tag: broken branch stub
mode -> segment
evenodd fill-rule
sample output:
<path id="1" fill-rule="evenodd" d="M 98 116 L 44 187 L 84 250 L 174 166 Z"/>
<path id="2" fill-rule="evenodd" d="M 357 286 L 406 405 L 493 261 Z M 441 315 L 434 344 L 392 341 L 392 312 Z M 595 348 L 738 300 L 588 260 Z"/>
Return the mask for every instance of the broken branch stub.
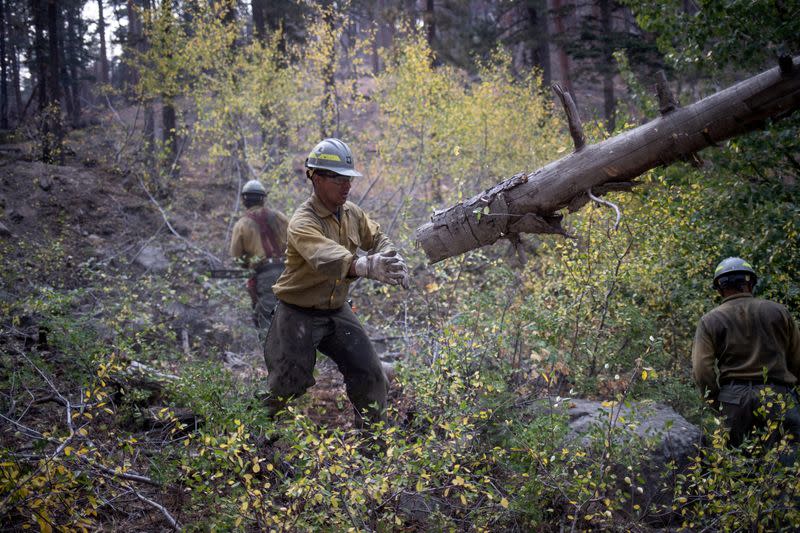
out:
<path id="1" fill-rule="evenodd" d="M 585 135 L 578 111 L 577 107 L 571 94 L 563 89 L 557 84 L 553 84 L 552 88 L 560 100 L 567 116 L 568 126 L 575 148 L 576 153 L 585 147 Z"/>
<path id="2" fill-rule="evenodd" d="M 662 115 L 665 115 L 679 107 L 677 100 L 673 95 L 669 87 L 665 72 L 663 70 L 659 70 L 656 75 L 656 91 L 659 102 L 659 110 Z"/>
<path id="3" fill-rule="evenodd" d="M 767 119 L 780 119 L 800 108 L 800 57 L 795 57 L 791 67 L 785 64 L 761 73 L 686 107 L 678 107 L 648 123 L 595 144 L 586 146 L 529 174 L 518 174 L 470 199 L 434 214 L 429 222 L 416 229 L 416 239 L 432 263 L 493 243 L 510 233 L 524 232 L 566 234 L 560 225 L 561 215 L 557 212 L 566 207 L 577 209 L 589 199 L 586 191 L 591 190 L 598 196 L 611 190 L 630 190 L 635 184 L 635 179 L 643 173 L 658 166 L 666 166 L 678 160 L 692 160 L 695 152 L 730 138 L 762 127 Z"/>

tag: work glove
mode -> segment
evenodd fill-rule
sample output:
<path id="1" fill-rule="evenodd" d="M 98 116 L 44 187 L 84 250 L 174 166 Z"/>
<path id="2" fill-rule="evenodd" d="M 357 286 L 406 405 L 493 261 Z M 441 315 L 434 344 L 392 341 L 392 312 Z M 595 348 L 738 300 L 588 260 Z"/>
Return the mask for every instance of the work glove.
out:
<path id="1" fill-rule="evenodd" d="M 356 275 L 372 279 L 392 285 L 401 285 L 408 289 L 408 271 L 404 259 L 395 251 L 390 251 L 359 257 L 356 261 L 354 266 Z"/>

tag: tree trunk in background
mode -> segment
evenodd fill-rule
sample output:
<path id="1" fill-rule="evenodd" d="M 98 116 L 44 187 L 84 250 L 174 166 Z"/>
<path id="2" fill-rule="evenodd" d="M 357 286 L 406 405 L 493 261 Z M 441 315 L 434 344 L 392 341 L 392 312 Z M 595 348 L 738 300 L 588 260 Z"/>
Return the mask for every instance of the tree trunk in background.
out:
<path id="1" fill-rule="evenodd" d="M 175 111 L 175 99 L 176 95 L 171 93 L 161 94 L 161 149 L 163 153 L 164 161 L 164 166 L 168 176 L 173 178 L 179 176 L 178 163 L 176 159 L 178 156 L 178 128 L 177 119 Z M 172 4 L 167 1 L 161 4 L 162 13 L 159 15 L 170 24 L 174 24 L 172 17 Z M 171 59 L 172 56 L 172 50 L 167 53 Z"/>
<path id="2" fill-rule="evenodd" d="M 374 21 L 376 25 L 376 32 L 372 40 L 371 47 L 371 55 L 372 71 L 374 75 L 378 75 L 381 70 L 381 63 L 379 51 L 380 47 L 381 18 L 378 16 L 382 9 L 382 0 L 375 0 L 377 1 L 368 3 L 368 20 Z"/>
<path id="3" fill-rule="evenodd" d="M 540 6 L 535 7 L 528 7 L 527 11 L 531 29 L 536 30 L 536 36 L 537 48 L 536 52 L 538 63 L 542 70 L 543 82 L 543 86 L 550 86 L 552 79 L 552 69 L 550 61 L 550 39 L 548 27 L 548 17 L 547 2 L 543 1 Z"/>
<path id="4" fill-rule="evenodd" d="M 393 40 L 393 30 L 395 22 L 394 16 L 387 6 L 387 0 L 377 0 L 371 4 L 372 21 L 373 19 L 377 26 L 372 49 L 372 65 L 374 74 L 380 73 L 384 67 L 383 62 L 379 52 L 381 48 L 390 48 Z"/>
<path id="5" fill-rule="evenodd" d="M 557 52 L 559 72 L 559 82 L 564 88 L 567 91 L 574 95 L 570 73 L 569 58 L 563 46 L 557 45 Z M 562 0 L 546 0 L 552 3 L 552 7 L 549 11 L 553 17 L 553 24 L 555 31 L 555 37 L 560 38 L 564 38 L 566 34 L 566 30 L 562 15 L 563 9 Z"/>
<path id="6" fill-rule="evenodd" d="M 226 0 L 212 0 L 212 5 L 219 10 L 219 6 L 222 5 L 222 9 L 220 9 L 222 21 L 226 24 L 230 24 L 236 21 L 236 2 L 230 2 Z"/>
<path id="7" fill-rule="evenodd" d="M 59 11 L 56 0 L 47 0 L 47 18 L 48 40 L 48 74 L 49 102 L 55 104 L 59 104 L 61 98 L 60 67 L 60 49 L 59 36 L 61 32 L 59 30 Z"/>
<path id="8" fill-rule="evenodd" d="M 20 63 L 19 52 L 20 48 L 28 45 L 28 40 L 30 20 L 26 21 L 25 30 L 24 35 L 22 29 L 22 25 L 19 21 L 19 8 L 11 10 L 8 0 L 5 0 L 5 17 L 7 41 L 7 59 L 10 63 L 11 73 L 11 89 L 13 93 L 14 101 L 14 116 L 16 126 L 20 124 L 23 108 L 23 104 L 19 61 Z M 35 53 L 31 46 L 28 49 L 28 56 L 31 60 L 29 64 L 29 70 L 35 71 Z M 31 72 L 31 85 L 36 85 L 33 81 L 36 72 Z"/>
<path id="9" fill-rule="evenodd" d="M 6 130 L 9 126 L 8 117 L 8 86 L 7 65 L 6 42 L 6 22 L 4 1 L 0 0 L 0 129 Z"/>
<path id="10" fill-rule="evenodd" d="M 596 144 L 587 146 L 530 174 L 521 173 L 466 201 L 434 214 L 431 222 L 419 227 L 415 236 L 432 263 L 497 241 L 501 238 L 521 233 L 563 233 L 559 211 L 564 208 L 574 212 L 590 200 L 590 192 L 597 196 L 613 191 L 628 191 L 635 185 L 634 180 L 647 170 L 690 158 L 699 150 L 738 135 L 763 127 L 766 121 L 785 117 L 800 108 L 800 55 L 792 64 L 788 59 L 781 62 L 781 67 L 769 70 L 701 100 L 685 108 L 662 107 L 664 116 Z"/>
<path id="11" fill-rule="evenodd" d="M 177 160 L 178 154 L 178 150 L 177 125 L 175 103 L 174 99 L 176 95 L 169 92 L 161 95 L 162 105 L 162 148 L 164 160 L 163 163 L 169 177 L 177 177 L 179 174 L 179 168 Z M 161 16 L 171 24 L 173 19 L 172 6 L 169 2 L 163 2 L 161 5 L 162 12 Z M 229 10 L 224 16 L 229 16 Z M 172 51 L 168 52 L 171 58 Z"/>
<path id="12" fill-rule="evenodd" d="M 67 62 L 67 71 L 70 87 L 71 107 L 70 120 L 72 127 L 78 127 L 80 122 L 82 111 L 80 99 L 80 74 L 81 66 L 80 62 L 81 48 L 81 31 L 80 6 L 76 5 L 68 8 L 67 29 L 66 39 L 67 45 L 65 53 Z"/>
<path id="13" fill-rule="evenodd" d="M 169 96 L 162 98 L 162 143 L 165 159 L 164 163 L 170 177 L 177 177 L 179 173 L 176 158 L 178 155 L 178 148 L 177 127 L 176 112 L 173 101 Z"/>
<path id="14" fill-rule="evenodd" d="M 69 74 L 69 43 L 68 26 L 70 17 L 69 8 L 66 8 L 57 22 L 57 48 L 59 56 L 59 82 L 62 93 L 61 103 L 63 104 L 65 112 L 65 118 L 71 119 L 74 112 L 73 108 L 74 100 L 72 93 L 72 86 Z"/>
<path id="15" fill-rule="evenodd" d="M 127 44 L 132 49 L 142 51 L 144 48 L 144 40 L 142 22 L 137 11 L 137 4 L 136 0 L 127 0 L 126 5 L 126 9 L 128 21 L 128 27 Z M 134 68 L 130 66 L 127 62 L 123 62 L 123 66 L 121 69 L 121 80 L 122 84 L 132 86 L 138 84 L 138 74 Z"/>
<path id="16" fill-rule="evenodd" d="M 335 30 L 332 11 L 326 9 L 324 17 L 326 26 L 328 30 L 326 34 L 331 40 L 328 56 L 322 70 L 323 83 L 324 83 L 322 103 L 320 111 L 321 115 L 320 126 L 320 134 L 322 138 L 334 136 L 336 117 L 336 103 L 335 82 L 336 60 L 336 43 L 334 40 Z"/>
<path id="17" fill-rule="evenodd" d="M 50 91 L 48 102 L 48 119 L 51 123 L 50 127 L 53 137 L 54 148 L 57 148 L 58 162 L 63 162 L 63 152 L 60 148 L 63 137 L 63 131 L 61 123 L 61 110 L 60 106 L 61 98 L 60 70 L 59 29 L 59 9 L 56 0 L 47 0 L 47 15 L 49 60 L 49 77 L 48 84 Z"/>
<path id="18" fill-rule="evenodd" d="M 103 84 L 107 84 L 109 81 L 109 68 L 106 45 L 105 24 L 103 6 L 103 0 L 97 0 L 98 6 L 98 37 L 100 45 L 100 55 L 99 59 L 100 71 L 100 80 Z"/>
<path id="19" fill-rule="evenodd" d="M 149 168 L 153 168 L 155 161 L 155 144 L 156 140 L 155 131 L 155 113 L 153 104 L 147 101 L 144 105 L 144 137 L 146 161 Z"/>
<path id="20" fill-rule="evenodd" d="M 280 30 L 281 36 L 277 46 L 279 54 L 279 59 L 283 65 L 288 64 L 288 48 L 289 42 L 298 42 L 303 31 L 303 19 L 302 12 L 304 3 L 310 6 L 311 2 L 303 2 L 284 0 L 251 0 L 254 32 L 256 38 L 265 44 L 272 35 Z M 327 6 L 329 0 L 317 2 Z"/>
<path id="21" fill-rule="evenodd" d="M 20 73 L 18 52 L 16 44 L 12 44 L 11 55 L 12 81 L 12 87 L 14 92 L 15 114 L 17 125 L 21 122 L 23 110 Z"/>
<path id="22" fill-rule="evenodd" d="M 615 124 L 616 102 L 613 82 L 615 70 L 613 54 L 614 51 L 611 36 L 613 31 L 612 22 L 612 0 L 599 0 L 601 20 L 603 54 L 602 58 L 603 64 L 599 67 L 602 69 L 603 83 L 604 107 L 604 115 L 606 122 L 606 128 L 608 132 L 613 132 L 615 128 Z"/>
<path id="23" fill-rule="evenodd" d="M 47 102 L 47 65 L 44 36 L 45 14 L 45 0 L 32 0 L 31 4 L 33 17 L 34 29 L 34 50 L 36 70 L 35 74 L 36 80 L 36 85 L 40 88 L 37 96 L 38 102 L 38 108 L 40 112 L 46 108 Z"/>
<path id="24" fill-rule="evenodd" d="M 40 133 L 42 140 L 40 156 L 43 161 L 49 161 L 51 157 L 50 126 L 49 121 L 44 118 L 47 109 L 49 93 L 48 89 L 46 47 L 44 36 L 44 28 L 47 18 L 45 0 L 32 0 L 31 4 L 34 26 L 34 45 L 36 72 L 36 82 L 35 86 L 38 90 L 38 109 L 41 119 Z"/>
<path id="25" fill-rule="evenodd" d="M 254 33 L 255 38 L 262 42 L 266 42 L 268 35 L 266 26 L 267 20 L 267 3 L 271 0 L 252 0 L 251 4 Z"/>
<path id="26" fill-rule="evenodd" d="M 434 0 L 426 0 L 425 5 L 425 12 L 424 10 L 423 18 L 426 30 L 426 38 L 429 48 L 433 50 L 436 33 L 435 19 Z"/>

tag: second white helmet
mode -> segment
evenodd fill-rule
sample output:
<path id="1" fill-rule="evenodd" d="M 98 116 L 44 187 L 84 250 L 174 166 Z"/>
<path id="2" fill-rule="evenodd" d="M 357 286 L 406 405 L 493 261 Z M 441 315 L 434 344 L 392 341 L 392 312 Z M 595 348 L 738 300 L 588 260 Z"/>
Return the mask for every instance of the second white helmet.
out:
<path id="1" fill-rule="evenodd" d="M 261 195 L 266 196 L 267 193 L 266 190 L 259 180 L 254 179 L 249 181 L 244 185 L 242 189 L 241 194 L 250 194 Z"/>

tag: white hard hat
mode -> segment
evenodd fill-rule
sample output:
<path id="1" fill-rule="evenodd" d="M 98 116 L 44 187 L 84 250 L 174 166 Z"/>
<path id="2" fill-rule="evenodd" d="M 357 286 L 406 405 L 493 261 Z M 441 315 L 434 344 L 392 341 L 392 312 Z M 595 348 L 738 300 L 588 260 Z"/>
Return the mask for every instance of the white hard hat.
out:
<path id="1" fill-rule="evenodd" d="M 241 194 L 256 194 L 265 195 L 267 194 L 266 190 L 259 180 L 253 180 L 248 181 L 243 187 Z"/>

